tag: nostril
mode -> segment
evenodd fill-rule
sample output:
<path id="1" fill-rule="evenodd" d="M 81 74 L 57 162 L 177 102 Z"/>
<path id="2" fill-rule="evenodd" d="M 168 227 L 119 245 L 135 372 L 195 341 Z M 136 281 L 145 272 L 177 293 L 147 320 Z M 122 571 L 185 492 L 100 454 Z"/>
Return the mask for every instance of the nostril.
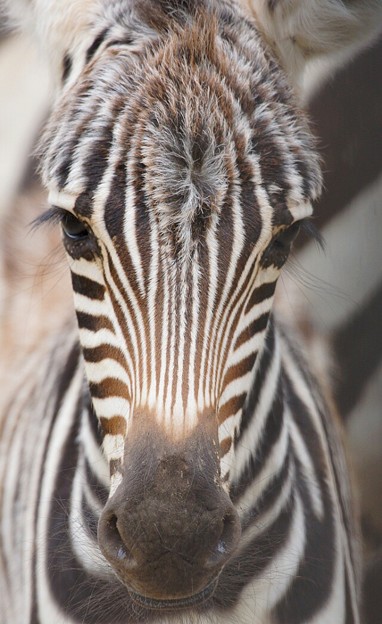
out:
<path id="1" fill-rule="evenodd" d="M 237 516 L 232 513 L 227 513 L 223 518 L 223 526 L 221 534 L 218 543 L 218 552 L 224 553 L 231 552 L 236 545 L 239 536 L 240 530 L 239 524 Z"/>
<path id="2" fill-rule="evenodd" d="M 116 551 L 117 555 L 116 555 L 118 559 L 124 559 L 128 556 L 125 545 L 124 546 L 123 541 L 118 529 L 117 524 L 117 518 L 114 513 L 107 521 L 107 529 L 109 536 L 110 544 L 113 545 Z"/>
<path id="3" fill-rule="evenodd" d="M 229 558 L 232 554 L 239 540 L 241 532 L 239 520 L 236 513 L 229 512 L 225 514 L 222 520 L 222 529 L 213 551 L 205 563 L 205 568 L 212 568 L 219 565 L 222 566 Z"/>
<path id="4" fill-rule="evenodd" d="M 106 558 L 112 563 L 122 563 L 124 567 L 128 567 L 131 568 L 137 565 L 137 563 L 127 544 L 123 539 L 118 528 L 118 517 L 113 513 L 100 520 L 98 536 L 101 549 Z"/>

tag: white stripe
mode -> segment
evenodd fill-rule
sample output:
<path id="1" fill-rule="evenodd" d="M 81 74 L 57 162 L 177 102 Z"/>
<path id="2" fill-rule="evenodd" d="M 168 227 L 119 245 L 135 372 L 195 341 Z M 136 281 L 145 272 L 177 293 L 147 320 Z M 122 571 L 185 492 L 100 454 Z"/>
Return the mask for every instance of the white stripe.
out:
<path id="1" fill-rule="evenodd" d="M 167 350 L 167 344 L 169 336 L 170 326 L 170 304 L 169 281 L 169 276 L 165 266 L 163 277 L 164 282 L 163 287 L 163 308 L 161 317 L 162 323 L 160 354 L 160 370 L 159 385 L 157 403 L 158 416 L 163 415 L 165 410 L 165 389 L 164 385 L 165 381 L 167 359 L 168 355 Z"/>
<path id="2" fill-rule="evenodd" d="M 266 330 L 266 328 L 257 333 L 245 342 L 232 352 L 227 361 L 226 370 L 233 366 L 237 366 L 241 361 L 253 354 L 259 351 L 264 341 Z M 234 343 L 235 339 L 231 342 Z"/>
<path id="3" fill-rule="evenodd" d="M 48 197 L 48 201 L 51 206 L 55 206 L 72 212 L 74 208 L 75 202 L 77 198 L 77 193 L 73 194 L 64 191 L 50 190 Z"/>
<path id="4" fill-rule="evenodd" d="M 117 339 L 114 333 L 107 329 L 102 328 L 94 332 L 85 328 L 80 328 L 80 334 L 81 344 L 83 348 L 93 349 L 98 347 L 105 346 L 105 353 L 107 350 L 107 346 L 111 346 L 115 347 L 119 350 L 120 345 L 118 344 Z"/>
<path id="5" fill-rule="evenodd" d="M 95 363 L 86 360 L 86 372 L 89 382 L 99 383 L 110 377 L 121 381 L 127 385 L 130 392 L 131 392 L 131 380 L 125 369 L 115 360 L 110 358 L 107 358 Z"/>
<path id="6" fill-rule="evenodd" d="M 187 408 L 187 412 L 197 414 L 198 410 L 196 393 L 195 378 L 196 373 L 195 368 L 196 349 L 199 338 L 198 333 L 199 328 L 198 326 L 200 321 L 199 316 L 200 312 L 200 284 L 198 262 L 198 255 L 197 253 L 192 269 L 193 288 L 192 291 L 192 305 L 191 320 L 189 354 L 188 379 L 189 384 L 188 389 Z M 200 370 L 198 372 L 200 376 Z"/>
<path id="7" fill-rule="evenodd" d="M 217 218 L 214 218 L 207 233 L 206 244 L 208 252 L 209 270 L 209 285 L 207 294 L 208 296 L 206 309 L 202 312 L 205 314 L 205 326 L 203 338 L 203 344 L 201 352 L 201 361 L 199 377 L 199 384 L 197 397 L 198 409 L 201 413 L 205 406 L 209 405 L 211 401 L 206 381 L 206 368 L 211 349 L 210 344 L 210 337 L 213 320 L 219 323 L 219 317 L 218 312 L 214 313 L 214 305 L 216 296 L 218 269 L 217 263 L 218 251 L 218 243 L 216 236 Z"/>
<path id="8" fill-rule="evenodd" d="M 104 438 L 102 446 L 105 454 L 109 462 L 113 460 L 118 460 L 123 459 L 124 451 L 124 437 L 119 434 L 116 435 L 106 434 Z"/>
<path id="9" fill-rule="evenodd" d="M 253 377 L 253 371 L 249 371 L 240 377 L 232 380 L 224 389 L 219 401 L 219 411 L 223 410 L 225 405 L 234 397 L 237 396 L 237 397 L 241 395 L 247 391 L 252 381 Z"/>
<path id="10" fill-rule="evenodd" d="M 83 312 L 95 316 L 103 315 L 108 316 L 108 308 L 105 300 L 92 299 L 84 294 L 73 291 L 75 306 L 77 312 Z"/>
<path id="11" fill-rule="evenodd" d="M 157 370 L 157 350 L 156 330 L 158 311 L 158 307 L 156 304 L 156 298 L 159 280 L 160 280 L 159 271 L 159 256 L 158 229 L 155 220 L 150 211 L 150 237 L 152 252 L 150 263 L 150 267 L 148 291 L 148 315 L 149 337 L 149 343 L 150 351 L 146 354 L 149 359 L 148 364 L 151 375 L 151 384 L 148 393 L 147 403 L 150 409 L 154 411 L 158 396 L 157 379 L 157 374 L 160 374 Z"/>
<path id="12" fill-rule="evenodd" d="M 121 397 L 108 397 L 106 398 L 93 398 L 92 400 L 96 413 L 99 418 L 103 417 L 108 418 L 115 416 L 121 416 L 125 418 L 128 424 L 130 416 L 130 403 L 125 399 Z"/>
<path id="13" fill-rule="evenodd" d="M 145 295 L 142 261 L 137 241 L 136 216 L 137 209 L 136 204 L 135 190 L 131 181 L 133 177 L 132 172 L 133 164 L 131 161 L 128 165 L 128 169 L 130 180 L 126 192 L 125 211 L 123 223 L 124 225 L 124 235 L 126 244 L 132 263 L 134 267 L 137 280 L 140 291 L 143 296 Z"/>
<path id="14" fill-rule="evenodd" d="M 70 268 L 73 273 L 78 276 L 85 277 L 91 280 L 104 287 L 104 282 L 102 272 L 99 267 L 95 261 L 88 261 L 83 258 L 75 260 L 69 259 Z"/>

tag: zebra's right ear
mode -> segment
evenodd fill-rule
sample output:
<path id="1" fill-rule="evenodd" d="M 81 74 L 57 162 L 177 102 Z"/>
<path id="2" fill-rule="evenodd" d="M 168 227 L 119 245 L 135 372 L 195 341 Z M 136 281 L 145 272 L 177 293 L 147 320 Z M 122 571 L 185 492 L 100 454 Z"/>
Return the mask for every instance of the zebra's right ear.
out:
<path id="1" fill-rule="evenodd" d="M 280 59 L 281 63 L 293 82 L 298 85 L 306 65 L 311 60 L 326 57 L 347 58 L 382 31 L 382 0 L 240 0 L 241 4 L 254 16 L 261 31 Z"/>
<path id="2" fill-rule="evenodd" d="M 74 67 L 86 51 L 94 37 L 94 27 L 100 10 L 101 0 L 5 0 L 5 10 L 11 26 L 33 36 L 44 57 L 48 62 L 52 70 L 53 78 L 58 85 L 61 81 L 62 76 L 68 63 Z"/>

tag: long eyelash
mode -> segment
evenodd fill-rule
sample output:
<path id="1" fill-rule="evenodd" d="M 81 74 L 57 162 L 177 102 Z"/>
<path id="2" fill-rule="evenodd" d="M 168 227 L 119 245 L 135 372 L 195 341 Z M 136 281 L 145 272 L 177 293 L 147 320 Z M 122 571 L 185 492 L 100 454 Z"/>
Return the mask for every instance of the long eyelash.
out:
<path id="1" fill-rule="evenodd" d="M 304 233 L 305 236 L 314 240 L 320 248 L 321 250 L 325 251 L 325 240 L 323 236 L 320 232 L 317 227 L 310 218 L 306 218 L 301 221 L 300 231 Z"/>
<path id="2" fill-rule="evenodd" d="M 59 207 L 53 206 L 39 216 L 31 222 L 30 226 L 32 231 L 46 224 L 51 225 L 56 225 L 60 223 L 63 219 L 67 211 Z"/>

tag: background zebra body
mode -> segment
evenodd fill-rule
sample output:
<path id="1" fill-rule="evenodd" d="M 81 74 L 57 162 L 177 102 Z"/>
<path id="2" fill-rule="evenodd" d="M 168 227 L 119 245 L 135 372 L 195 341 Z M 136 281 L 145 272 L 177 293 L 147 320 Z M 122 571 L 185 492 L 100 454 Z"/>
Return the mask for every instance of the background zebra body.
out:
<path id="1" fill-rule="evenodd" d="M 130 201 L 142 202 L 142 166 L 147 166 L 144 189 L 156 208 L 139 222 L 153 255 L 148 262 L 136 230 L 125 230 L 131 252 L 128 282 L 117 286 L 129 294 L 112 309 L 105 294 L 123 274 L 109 263 L 105 285 L 91 253 L 68 243 L 81 339 L 94 407 L 103 427 L 91 409 L 78 344 L 54 346 L 42 392 L 35 383 L 36 406 L 26 391 L 27 409 L 16 403 L 4 427 L 1 440 L 10 455 L 25 463 L 25 481 L 18 462 L 14 476 L 33 497 L 34 505 L 26 506 L 30 536 L 37 535 L 36 550 L 23 551 L 28 598 L 18 614 L 11 611 L 17 603 L 10 590 L 4 612 L 21 621 L 143 621 L 228 621 L 273 623 L 358 622 L 358 559 L 345 464 L 331 411 L 311 377 L 295 343 L 268 318 L 276 279 L 295 234 L 294 222 L 310 214 L 309 202 L 317 196 L 319 185 L 317 162 L 303 116 L 297 118 L 286 82 L 250 23 L 229 4 L 200 3 L 202 10 L 217 10 L 217 24 L 200 29 L 202 48 L 189 27 L 187 5 L 172 6 L 176 46 L 160 57 L 162 41 L 152 29 L 158 15 L 161 33 L 163 14 L 150 16 L 151 24 L 133 21 L 136 30 L 129 32 L 132 4 L 117 24 L 93 32 L 93 40 L 81 35 L 72 52 L 64 52 L 64 96 L 58 104 L 45 141 L 45 181 L 57 206 L 48 216 L 63 219 L 64 232 L 75 233 L 79 223 L 63 215 L 68 209 L 99 228 L 102 221 L 119 254 L 122 248 L 119 194 L 128 180 Z M 205 411 L 219 414 L 219 437 L 213 434 L 213 445 L 220 443 L 219 487 L 211 492 L 224 512 L 222 535 L 212 559 L 222 569 L 215 593 L 202 604 L 203 591 L 190 596 L 189 608 L 180 617 L 172 590 L 147 590 L 147 610 L 141 580 L 133 581 L 135 601 L 115 579 L 107 559 L 120 577 L 132 572 L 121 571 L 106 545 L 115 511 L 108 511 L 123 491 L 125 478 L 135 474 L 134 443 L 140 453 L 139 428 L 124 406 L 126 425 L 98 399 L 120 397 L 113 405 L 135 405 L 135 420 L 144 410 L 148 416 L 154 377 L 145 379 L 151 365 L 144 341 L 152 349 L 159 332 L 151 315 L 141 323 L 131 303 L 133 291 L 167 275 L 158 300 L 169 288 L 171 274 L 193 298 L 191 348 L 181 344 L 188 326 L 185 301 L 175 284 L 171 297 L 180 295 L 179 311 L 173 309 L 173 336 L 180 328 L 178 349 L 190 363 L 188 374 L 180 357 L 177 384 L 169 384 L 175 361 L 163 360 L 162 406 L 154 391 L 156 419 L 149 423 L 166 453 L 184 440 L 199 449 L 209 471 L 215 470 L 216 457 L 203 436 L 211 427 Z M 158 68 L 167 70 L 171 95 L 175 113 L 180 101 L 189 126 L 174 126 L 188 139 L 178 145 L 161 131 L 175 121 L 149 86 L 141 98 L 142 69 L 129 56 L 140 55 L 152 38 L 154 55 L 142 56 L 144 71 L 152 72 L 151 62 L 162 59 L 150 78 L 156 80 Z M 205 309 L 214 337 L 222 317 L 240 357 L 217 343 L 213 362 L 222 390 L 216 404 L 216 381 L 195 338 L 199 309 Z M 218 65 L 213 37 L 218 36 L 236 51 L 230 61 L 240 67 L 237 83 L 228 69 L 223 84 L 217 79 L 207 97 L 198 91 L 204 80 L 192 82 L 205 62 Z M 121 317 L 118 305 L 133 329 L 124 372 L 119 357 L 102 372 L 94 356 L 97 346 L 104 346 L 102 362 L 110 352 Z M 191 62 L 190 84 L 198 92 L 192 111 L 187 98 L 180 100 L 171 66 L 180 49 Z M 31 425 L 38 430 L 37 411 L 44 434 L 35 445 L 41 460 L 33 476 L 20 445 Z M 5 542 L 22 497 L 12 494 L 12 479 L 7 477 L 9 492 L 2 495 Z M 225 267 L 214 254 L 228 232 L 220 223 L 232 225 L 236 243 Z M 133 103 L 124 111 L 118 91 L 109 90 L 126 69 Z M 208 271 L 207 293 L 217 275 L 226 276 L 226 287 L 217 281 L 212 299 L 203 300 L 199 291 L 204 269 Z M 141 550 L 149 540 L 165 548 L 170 535 L 156 510 L 153 521 L 160 523 L 159 537 L 138 541 Z M 4 583 L 12 583 L 12 541 L 3 550 Z M 250 67 L 255 58 L 261 75 L 254 74 L 259 103 L 254 106 L 244 93 L 253 86 Z M 182 394 L 184 379 L 197 391 L 194 413 Z M 232 284 L 237 301 L 223 298 L 212 313 L 214 298 Z M 154 445 L 144 484 L 159 486 L 152 474 L 157 452 Z M 117 168 L 131 141 L 129 179 Z M 145 133 L 143 143 L 130 138 L 130 125 L 138 120 Z M 205 369 L 207 377 L 194 378 L 192 355 Z M 248 148 L 255 114 L 259 127 L 254 150 Z M 178 189 L 199 158 L 195 179 Z M 100 515 L 100 536 L 106 560 L 96 545 L 96 529 Z M 217 124 L 203 129 L 198 110 Z M 220 109 L 209 109 L 212 92 L 219 94 Z M 218 148 L 228 130 L 229 142 L 223 159 Z M 181 607 L 186 607 L 190 589 L 179 589 Z M 153 310 L 158 299 L 157 291 L 146 291 Z M 158 615 L 152 607 L 173 608 L 174 614 Z M 140 423 L 144 445 L 153 435 Z M 128 447 L 125 451 L 119 440 L 128 430 Z M 230 116 L 232 90 L 236 97 L 234 117 Z M 256 226 L 247 218 L 256 204 Z M 77 82 L 86 58 L 85 82 Z M 227 507 L 225 491 L 229 491 L 234 508 Z M 204 266 L 202 240 L 210 256 Z M 216 19 L 207 13 L 197 25 Z M 239 235 L 242 208 L 246 227 Z M 175 493 L 184 495 L 184 489 L 174 482 Z M 167 260 L 175 250 L 177 267 Z M 195 520 L 192 531 L 203 534 Z M 193 482 L 186 492 L 196 496 Z M 196 136 L 197 154 L 190 149 Z M 171 397 L 171 385 L 181 393 Z M 175 70 L 189 71 L 182 62 Z M 160 309 L 170 305 L 166 295 Z M 222 232 L 214 240 L 213 227 Z M 240 316 L 245 303 L 247 319 Z M 238 516 L 243 536 L 238 537 Z M 196 468 L 196 488 L 201 477 Z M 118 340 L 127 341 L 122 330 Z M 56 595 L 49 597 L 49 584 Z"/>

